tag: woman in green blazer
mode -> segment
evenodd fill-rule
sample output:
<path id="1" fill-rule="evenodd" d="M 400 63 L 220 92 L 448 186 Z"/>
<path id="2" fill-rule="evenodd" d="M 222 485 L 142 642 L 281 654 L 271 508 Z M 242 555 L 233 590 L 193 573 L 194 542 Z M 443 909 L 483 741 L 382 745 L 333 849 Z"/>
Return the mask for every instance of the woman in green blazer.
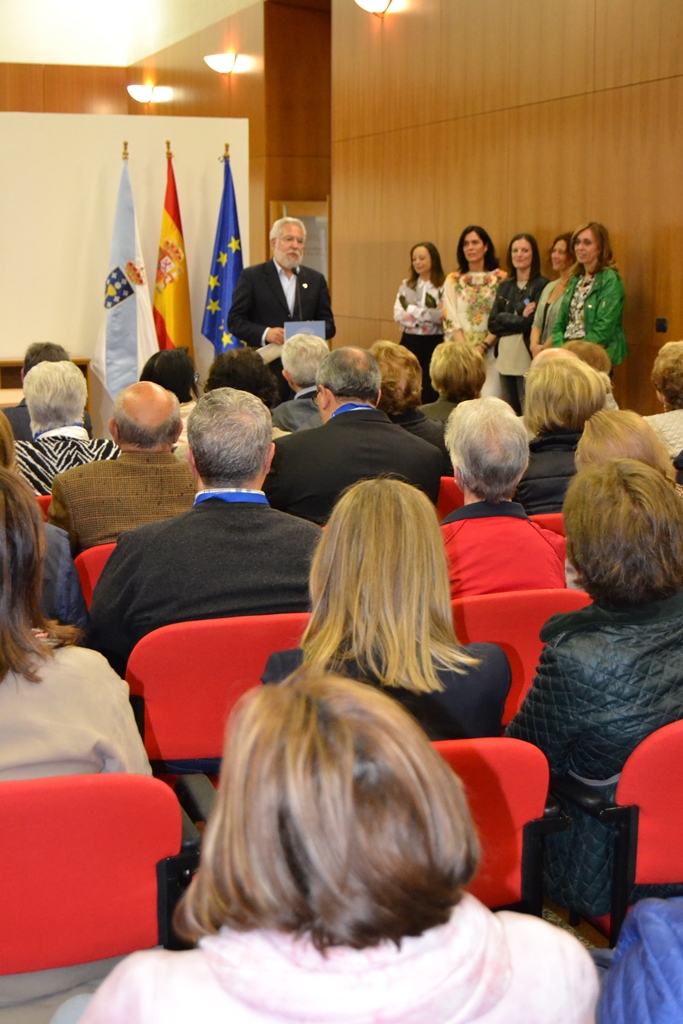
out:
<path id="1" fill-rule="evenodd" d="M 624 287 L 616 267 L 607 230 L 602 224 L 592 222 L 574 231 L 570 246 L 577 260 L 553 330 L 552 343 L 554 347 L 561 347 L 565 341 L 581 339 L 598 344 L 605 348 L 613 365 L 621 363 L 628 352 L 622 322 L 624 299 Z"/>

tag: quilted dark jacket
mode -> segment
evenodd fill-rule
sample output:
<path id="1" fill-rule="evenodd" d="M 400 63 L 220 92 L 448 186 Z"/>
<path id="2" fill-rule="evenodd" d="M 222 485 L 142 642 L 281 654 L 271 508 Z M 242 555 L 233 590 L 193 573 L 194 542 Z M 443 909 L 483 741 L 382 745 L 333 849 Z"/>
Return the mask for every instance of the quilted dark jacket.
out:
<path id="1" fill-rule="evenodd" d="M 541 630 L 541 639 L 546 642 L 534 682 L 518 714 L 507 728 L 507 735 L 533 742 L 547 754 L 552 774 L 573 773 L 582 778 L 604 781 L 607 796 L 614 795 L 618 775 L 628 755 L 651 732 L 683 717 L 683 592 L 672 598 L 636 608 L 616 609 L 595 605 L 571 613 L 552 616 Z M 573 808 L 567 808 L 573 823 L 570 831 L 550 837 L 547 846 L 546 882 L 549 898 L 586 914 L 599 915 L 608 912 L 611 874 L 611 830 Z M 648 887 L 648 895 L 658 894 L 653 887 Z"/>
<path id="2" fill-rule="evenodd" d="M 562 512 L 565 495 L 571 479 L 576 474 L 575 451 L 582 433 L 566 430 L 555 430 L 530 441 L 529 448 L 530 453 L 528 467 L 518 485 L 514 500 L 522 504 L 527 515 L 556 512 Z"/>

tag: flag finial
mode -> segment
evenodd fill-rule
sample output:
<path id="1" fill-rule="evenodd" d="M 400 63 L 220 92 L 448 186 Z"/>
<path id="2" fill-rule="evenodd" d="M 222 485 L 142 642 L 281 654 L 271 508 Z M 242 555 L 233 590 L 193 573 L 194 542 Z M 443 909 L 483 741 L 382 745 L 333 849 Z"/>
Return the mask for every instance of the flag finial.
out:
<path id="1" fill-rule="evenodd" d="M 171 151 L 171 144 L 169 140 L 166 140 L 166 155 L 167 159 L 171 159 L 173 155 Z"/>
<path id="2" fill-rule="evenodd" d="M 123 142 L 123 146 L 122 159 L 127 161 L 129 156 L 128 151 L 128 143 L 129 142 L 125 141 Z"/>
<path id="3" fill-rule="evenodd" d="M 229 150 L 230 148 L 228 143 L 225 143 L 225 150 L 223 158 L 223 161 L 229 161 L 230 157 L 229 154 Z"/>

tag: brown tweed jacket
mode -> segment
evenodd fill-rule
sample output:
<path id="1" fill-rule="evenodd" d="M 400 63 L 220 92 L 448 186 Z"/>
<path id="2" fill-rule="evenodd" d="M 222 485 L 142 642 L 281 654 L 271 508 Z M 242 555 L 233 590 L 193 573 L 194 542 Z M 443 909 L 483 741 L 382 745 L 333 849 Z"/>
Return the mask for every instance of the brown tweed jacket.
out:
<path id="1" fill-rule="evenodd" d="M 122 452 L 116 461 L 99 461 L 76 467 L 54 477 L 49 517 L 51 523 L 69 532 L 74 552 L 97 545 L 115 542 L 121 533 L 151 522 L 169 518 L 187 510 L 192 506 L 197 487 L 188 466 L 170 452 Z"/>

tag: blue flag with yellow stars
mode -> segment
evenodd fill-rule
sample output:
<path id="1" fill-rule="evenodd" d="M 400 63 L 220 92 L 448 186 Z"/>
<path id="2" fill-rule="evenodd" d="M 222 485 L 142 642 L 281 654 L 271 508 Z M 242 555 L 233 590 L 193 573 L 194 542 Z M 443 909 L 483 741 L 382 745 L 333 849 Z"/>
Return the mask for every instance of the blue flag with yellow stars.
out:
<path id="1" fill-rule="evenodd" d="M 243 269 L 242 253 L 234 189 L 229 159 L 224 157 L 224 184 L 213 253 L 213 258 L 208 283 L 206 305 L 201 333 L 212 343 L 217 354 L 233 348 L 241 348 L 244 343 L 227 332 L 227 316 L 231 305 L 233 290 Z"/>

